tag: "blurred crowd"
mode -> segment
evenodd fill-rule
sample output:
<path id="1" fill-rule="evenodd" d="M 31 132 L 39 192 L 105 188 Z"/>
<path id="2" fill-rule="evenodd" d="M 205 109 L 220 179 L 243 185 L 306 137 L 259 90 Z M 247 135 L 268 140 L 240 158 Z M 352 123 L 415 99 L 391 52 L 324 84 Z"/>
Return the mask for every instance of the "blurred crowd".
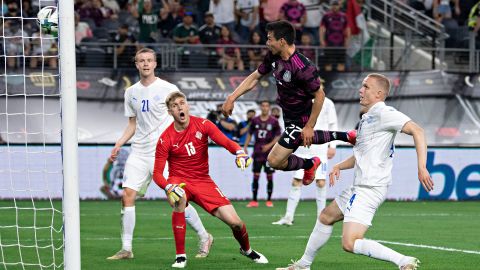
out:
<path id="1" fill-rule="evenodd" d="M 75 0 L 75 41 L 78 46 L 83 42 L 118 43 L 114 48 L 120 66 L 131 65 L 132 54 L 142 45 L 148 43 L 204 44 L 207 48 L 209 66 L 220 66 L 228 70 L 256 69 L 267 51 L 260 46 L 265 43 L 266 34 L 264 30 L 267 23 L 281 19 L 291 21 L 297 32 L 297 45 L 301 45 L 300 51 L 311 59 L 317 56 L 311 46 L 330 47 L 329 53 L 322 56 L 325 70 L 333 70 L 342 71 L 346 69 L 345 61 L 348 62 L 344 49 L 348 48 L 352 32 L 351 20 L 346 16 L 347 0 Z M 41 66 L 56 68 L 57 45 L 55 40 L 45 35 L 41 39 L 36 18 L 40 1 L 42 6 L 55 5 L 57 0 L 6 0 L 3 7 L 2 36 L 12 38 L 4 38 L 2 48 L 7 56 L 7 66 L 11 68 L 19 65 L 19 56 L 26 55 L 29 68 Z M 447 42 L 447 47 L 466 47 L 468 28 L 478 31 L 476 21 L 478 17 L 478 0 L 394 0 L 410 6 L 444 24 L 451 37 Z M 95 55 L 96 48 L 98 55 L 105 54 L 104 49 L 90 47 L 89 55 Z M 247 49 L 238 48 L 237 44 L 259 45 Z M 354 0 L 361 10 L 366 0 Z M 182 52 L 185 56 L 191 53 L 186 45 Z M 81 53 L 81 47 L 77 47 L 77 53 Z"/>

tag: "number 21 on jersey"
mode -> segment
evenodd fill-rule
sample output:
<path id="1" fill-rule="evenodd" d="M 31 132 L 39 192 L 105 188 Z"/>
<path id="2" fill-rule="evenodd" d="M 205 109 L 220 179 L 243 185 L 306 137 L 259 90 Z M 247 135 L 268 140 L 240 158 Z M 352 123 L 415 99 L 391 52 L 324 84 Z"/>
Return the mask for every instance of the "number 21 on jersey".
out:
<path id="1" fill-rule="evenodd" d="M 188 142 L 190 143 L 185 144 L 185 147 L 189 156 L 191 156 L 195 154 L 196 154 L 196 150 L 195 147 L 194 147 L 192 142 Z"/>
<path id="2" fill-rule="evenodd" d="M 147 98 L 146 100 L 142 100 L 142 107 L 141 111 L 144 112 L 149 112 L 149 101 Z"/>

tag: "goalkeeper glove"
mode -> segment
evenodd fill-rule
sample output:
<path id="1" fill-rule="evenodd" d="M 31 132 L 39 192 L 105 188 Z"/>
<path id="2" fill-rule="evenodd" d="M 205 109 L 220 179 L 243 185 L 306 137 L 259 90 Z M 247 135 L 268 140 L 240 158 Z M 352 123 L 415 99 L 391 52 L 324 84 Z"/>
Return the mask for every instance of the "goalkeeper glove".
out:
<path id="1" fill-rule="evenodd" d="M 185 190 L 182 188 L 186 186 L 186 184 L 185 183 L 184 183 L 177 184 L 168 184 L 165 188 L 165 190 L 167 194 L 168 199 L 172 204 L 179 201 L 185 194 Z"/>
<path id="2" fill-rule="evenodd" d="M 252 159 L 242 150 L 238 150 L 236 153 L 236 158 L 235 162 L 238 168 L 240 168 L 242 171 L 252 163 Z"/>

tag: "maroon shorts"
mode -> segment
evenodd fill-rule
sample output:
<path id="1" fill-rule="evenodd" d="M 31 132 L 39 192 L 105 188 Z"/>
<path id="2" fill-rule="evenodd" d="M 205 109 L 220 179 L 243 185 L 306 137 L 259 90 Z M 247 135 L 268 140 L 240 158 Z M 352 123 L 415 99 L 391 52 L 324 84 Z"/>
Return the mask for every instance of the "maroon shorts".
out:
<path id="1" fill-rule="evenodd" d="M 192 181 L 187 181 L 183 178 L 175 177 L 169 177 L 168 180 L 169 183 L 174 184 L 186 183 L 186 186 L 184 187 L 187 197 L 187 201 L 192 201 L 200 206 L 209 213 L 213 215 L 213 211 L 222 206 L 232 204 L 229 200 L 221 191 L 211 178 L 203 179 L 196 179 Z"/>

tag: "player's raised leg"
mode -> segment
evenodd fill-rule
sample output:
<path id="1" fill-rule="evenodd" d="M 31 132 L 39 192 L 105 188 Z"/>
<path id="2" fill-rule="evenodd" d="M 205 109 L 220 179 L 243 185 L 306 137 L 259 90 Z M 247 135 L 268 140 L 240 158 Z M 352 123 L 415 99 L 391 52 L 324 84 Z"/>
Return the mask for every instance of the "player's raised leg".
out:
<path id="1" fill-rule="evenodd" d="M 247 230 L 245 225 L 236 212 L 233 206 L 230 204 L 219 207 L 213 211 L 213 214 L 225 223 L 231 227 L 234 236 L 240 245 L 240 253 L 250 259 L 256 263 L 264 264 L 268 263 L 268 259 L 262 254 L 252 249 L 251 249 Z"/>

